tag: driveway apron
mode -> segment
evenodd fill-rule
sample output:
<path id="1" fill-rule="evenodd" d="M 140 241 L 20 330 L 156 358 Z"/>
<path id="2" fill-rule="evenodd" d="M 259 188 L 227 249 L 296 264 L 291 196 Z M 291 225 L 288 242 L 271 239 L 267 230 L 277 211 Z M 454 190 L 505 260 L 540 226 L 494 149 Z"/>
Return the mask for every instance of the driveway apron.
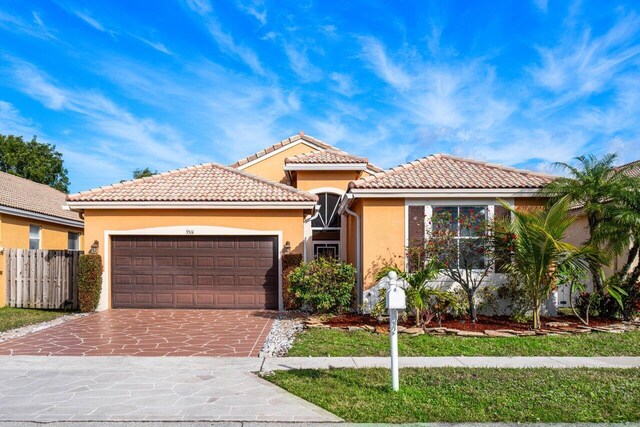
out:
<path id="1" fill-rule="evenodd" d="M 236 357 L 257 356 L 269 332 L 275 312 L 243 310 L 204 310 L 120 309 L 102 312 L 0 343 L 0 355 L 85 356 L 232 356 Z"/>

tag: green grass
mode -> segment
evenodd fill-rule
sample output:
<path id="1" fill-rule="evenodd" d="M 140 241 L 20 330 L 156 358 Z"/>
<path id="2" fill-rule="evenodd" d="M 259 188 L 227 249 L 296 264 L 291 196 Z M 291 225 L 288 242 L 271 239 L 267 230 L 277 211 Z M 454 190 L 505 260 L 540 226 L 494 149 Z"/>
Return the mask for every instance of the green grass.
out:
<path id="1" fill-rule="evenodd" d="M 32 324 L 48 321 L 62 316 L 69 313 L 64 311 L 46 310 L 30 309 L 6 307 L 2 307 L 0 310 L 0 332 Z"/>
<path id="2" fill-rule="evenodd" d="M 640 420 L 640 369 L 491 369 L 447 368 L 415 369 L 401 369 L 401 390 L 397 393 L 391 392 L 389 371 L 384 369 L 347 369 L 278 371 L 265 377 L 271 382 L 335 414 L 349 422 L 403 423 L 422 422 L 620 422 Z"/>
<path id="3" fill-rule="evenodd" d="M 454 336 L 440 336 L 424 335 L 417 337 L 399 335 L 399 355 L 404 356 L 640 356 L 640 330 L 621 334 L 597 333 L 567 336 L 549 336 L 498 338 L 466 338 Z M 309 329 L 300 334 L 296 339 L 288 355 L 293 356 L 389 356 L 389 337 L 365 332 L 350 332 L 322 329 Z"/>

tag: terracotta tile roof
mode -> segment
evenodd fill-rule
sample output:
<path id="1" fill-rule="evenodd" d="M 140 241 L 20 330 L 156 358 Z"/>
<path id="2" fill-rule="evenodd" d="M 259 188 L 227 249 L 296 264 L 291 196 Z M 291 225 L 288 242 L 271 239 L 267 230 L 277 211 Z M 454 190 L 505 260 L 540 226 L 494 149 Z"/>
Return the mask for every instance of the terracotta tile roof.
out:
<path id="1" fill-rule="evenodd" d="M 553 180 L 554 176 L 478 161 L 466 159 L 444 154 L 436 154 L 351 182 L 348 188 L 367 189 L 491 189 L 514 188 L 539 188 Z"/>
<path id="2" fill-rule="evenodd" d="M 624 174 L 628 176 L 634 178 L 640 178 L 640 160 L 638 160 L 619 166 L 617 169 L 625 168 Z"/>
<path id="3" fill-rule="evenodd" d="M 260 177 L 229 167 L 213 163 L 209 163 L 166 172 L 148 177 L 111 185 L 75 194 L 69 196 L 68 200 L 72 202 L 83 201 L 126 202 L 233 202 L 313 202 L 318 200 L 316 195 L 302 191 L 286 185 L 270 181 Z"/>
<path id="4" fill-rule="evenodd" d="M 335 149 L 335 148 L 313 137 L 306 135 L 302 132 L 298 134 L 290 137 L 283 140 L 278 143 L 264 149 L 258 152 L 244 158 L 229 166 L 235 168 L 236 168 L 248 163 L 272 152 L 280 148 L 301 140 L 306 141 L 325 149 Z"/>
<path id="5" fill-rule="evenodd" d="M 74 221 L 82 221 L 78 213 L 62 209 L 66 204 L 66 194 L 59 191 L 46 185 L 37 183 L 8 173 L 0 172 L 0 206 L 12 208 Z"/>
<path id="6" fill-rule="evenodd" d="M 329 150 L 318 151 L 302 154 L 285 159 L 285 164 L 361 164 L 368 164 L 368 159 L 352 155 L 340 150 L 332 149 L 327 149 Z"/>

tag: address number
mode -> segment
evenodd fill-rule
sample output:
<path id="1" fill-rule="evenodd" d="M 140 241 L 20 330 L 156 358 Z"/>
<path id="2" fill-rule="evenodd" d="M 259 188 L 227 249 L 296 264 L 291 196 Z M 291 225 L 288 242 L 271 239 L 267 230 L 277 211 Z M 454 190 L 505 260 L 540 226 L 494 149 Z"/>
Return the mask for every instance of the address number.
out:
<path id="1" fill-rule="evenodd" d="M 186 229 L 186 234 L 189 235 L 193 235 L 195 234 L 195 230 L 191 229 Z"/>

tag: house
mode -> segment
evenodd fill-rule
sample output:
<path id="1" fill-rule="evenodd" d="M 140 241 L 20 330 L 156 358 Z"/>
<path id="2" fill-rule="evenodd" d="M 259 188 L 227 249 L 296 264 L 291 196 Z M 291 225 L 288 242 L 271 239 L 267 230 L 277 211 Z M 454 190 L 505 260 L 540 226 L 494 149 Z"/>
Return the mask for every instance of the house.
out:
<path id="1" fill-rule="evenodd" d="M 79 213 L 66 209 L 66 194 L 48 186 L 6 173 L 0 171 L 0 307 L 6 305 L 6 268 L 4 256 L 4 249 L 23 249 L 80 250 L 83 246 L 83 221 Z"/>
<path id="2" fill-rule="evenodd" d="M 306 261 L 322 255 L 336 256 L 356 266 L 358 271 L 358 303 L 373 285 L 376 268 L 390 260 L 404 266 L 405 247 L 410 236 L 424 237 L 424 215 L 440 207 L 470 207 L 481 210 L 488 216 L 495 215 L 499 197 L 516 206 L 540 205 L 542 201 L 536 197 L 538 189 L 553 177 L 546 175 L 444 155 L 430 156 L 384 172 L 365 158 L 350 154 L 307 135 L 300 133 L 241 160 L 228 167 L 212 163 L 185 168 L 70 195 L 67 200 L 71 210 L 82 212 L 85 220 L 86 247 L 96 240 L 105 261 L 103 288 L 99 309 L 136 307 L 260 308 L 277 309 L 283 306 L 281 284 L 282 254 L 300 253 Z"/>
<path id="3" fill-rule="evenodd" d="M 583 210 L 581 205 L 574 206 L 571 213 L 575 217 L 575 221 L 569 229 L 566 237 L 567 242 L 577 246 L 582 246 L 587 242 L 590 236 L 588 220 Z M 610 267 L 604 268 L 604 272 L 607 277 L 620 270 L 627 260 L 628 250 L 625 251 L 612 259 Z M 632 177 L 636 178 L 640 177 L 640 160 L 619 166 L 618 169 L 625 169 L 624 173 Z M 561 286 L 558 290 L 558 306 L 570 306 L 570 291 L 569 286 Z M 587 276 L 587 291 L 592 292 L 593 288 L 592 279 Z M 635 267 L 634 263 L 631 267 Z"/>

